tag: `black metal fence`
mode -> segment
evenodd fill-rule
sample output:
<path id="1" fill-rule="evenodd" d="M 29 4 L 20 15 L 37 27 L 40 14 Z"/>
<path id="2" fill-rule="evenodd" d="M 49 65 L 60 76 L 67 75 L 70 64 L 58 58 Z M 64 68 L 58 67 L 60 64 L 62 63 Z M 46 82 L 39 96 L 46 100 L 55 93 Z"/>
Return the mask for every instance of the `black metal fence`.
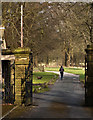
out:
<path id="1" fill-rule="evenodd" d="M 13 104 L 15 100 L 15 65 L 14 61 L 11 65 L 11 61 L 7 60 L 3 60 L 5 61 L 2 61 L 2 99 L 3 103 L 12 103 Z"/>

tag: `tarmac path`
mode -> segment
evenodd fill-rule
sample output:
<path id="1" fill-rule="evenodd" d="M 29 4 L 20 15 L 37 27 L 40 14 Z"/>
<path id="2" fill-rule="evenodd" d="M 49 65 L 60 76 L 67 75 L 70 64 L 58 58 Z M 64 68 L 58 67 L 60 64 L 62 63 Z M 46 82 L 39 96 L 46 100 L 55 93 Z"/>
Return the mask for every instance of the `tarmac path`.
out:
<path id="1" fill-rule="evenodd" d="M 63 80 L 57 80 L 55 84 L 52 87 L 50 91 L 38 94 L 34 94 L 33 97 L 33 103 L 36 105 L 32 107 L 30 106 L 21 114 L 17 116 L 18 115 L 15 115 L 16 119 L 17 117 L 20 118 L 93 118 L 93 107 L 87 107 L 85 106 L 84 95 L 85 93 L 83 85 L 79 80 L 79 76 L 78 75 L 74 75 L 69 73 L 64 73 L 64 77 Z M 13 118 L 13 112 L 6 117 L 7 118 Z M 58 73 L 59 75 L 59 72 L 55 72 Z"/>

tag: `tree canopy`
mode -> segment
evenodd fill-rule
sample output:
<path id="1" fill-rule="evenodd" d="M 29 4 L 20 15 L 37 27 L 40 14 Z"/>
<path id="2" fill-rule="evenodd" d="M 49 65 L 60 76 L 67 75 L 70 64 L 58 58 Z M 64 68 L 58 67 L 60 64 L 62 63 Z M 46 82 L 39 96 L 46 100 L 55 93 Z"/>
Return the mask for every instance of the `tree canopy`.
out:
<path id="1" fill-rule="evenodd" d="M 3 3 L 2 7 L 3 9 L 2 14 L 3 12 L 3 24 L 6 28 L 5 33 L 5 38 L 8 46 L 12 49 L 19 47 L 20 45 L 21 34 L 20 33 L 21 29 L 20 24 L 21 20 L 21 16 L 20 12 L 21 8 L 21 4 L 23 4 L 24 12 L 23 10 L 24 15 L 23 19 L 24 27 L 23 29 L 24 33 L 24 47 L 29 47 L 32 49 L 34 57 L 38 58 L 38 62 L 44 62 L 49 63 L 49 61 L 57 60 L 67 66 L 74 63 L 77 64 L 81 62 L 84 62 L 84 54 L 85 54 L 84 50 L 86 47 L 86 45 L 90 43 L 90 30 L 89 26 L 91 25 L 91 16 L 90 12 L 91 6 L 89 3 L 64 3 L 60 2 L 54 3 L 55 2 L 50 3 L 46 2 L 42 3 L 37 2 L 37 3 L 32 2 L 28 2 L 22 3 L 14 2 L 12 3 Z"/>

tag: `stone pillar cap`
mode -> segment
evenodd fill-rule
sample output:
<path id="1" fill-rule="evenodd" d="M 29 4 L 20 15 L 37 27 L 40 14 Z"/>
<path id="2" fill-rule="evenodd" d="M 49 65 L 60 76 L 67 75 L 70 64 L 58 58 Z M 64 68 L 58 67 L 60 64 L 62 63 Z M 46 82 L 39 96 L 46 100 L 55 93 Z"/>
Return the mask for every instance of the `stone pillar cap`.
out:
<path id="1" fill-rule="evenodd" d="M 2 50 L 2 54 L 5 55 L 18 54 L 28 54 L 32 53 L 31 49 L 29 47 L 25 48 L 23 48 L 19 47 L 19 48 L 13 50 L 9 49 L 4 49 Z"/>
<path id="2" fill-rule="evenodd" d="M 91 51 L 93 51 L 93 43 L 90 44 L 92 45 L 87 45 L 87 48 L 85 50 L 86 52 Z"/>
<path id="3" fill-rule="evenodd" d="M 93 48 L 93 42 L 91 45 L 87 45 L 87 48 Z"/>
<path id="4" fill-rule="evenodd" d="M 28 47 L 24 48 L 26 47 L 21 48 L 23 47 L 19 47 L 12 52 L 15 54 L 27 54 L 31 53 L 31 49 Z"/>

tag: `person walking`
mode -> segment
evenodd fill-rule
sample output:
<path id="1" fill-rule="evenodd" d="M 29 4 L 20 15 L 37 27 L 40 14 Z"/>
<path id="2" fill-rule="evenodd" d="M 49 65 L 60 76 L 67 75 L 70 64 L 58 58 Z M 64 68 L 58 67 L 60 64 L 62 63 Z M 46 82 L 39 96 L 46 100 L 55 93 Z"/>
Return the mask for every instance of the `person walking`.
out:
<path id="1" fill-rule="evenodd" d="M 64 69 L 62 65 L 59 70 L 60 71 L 61 79 L 62 81 Z"/>

